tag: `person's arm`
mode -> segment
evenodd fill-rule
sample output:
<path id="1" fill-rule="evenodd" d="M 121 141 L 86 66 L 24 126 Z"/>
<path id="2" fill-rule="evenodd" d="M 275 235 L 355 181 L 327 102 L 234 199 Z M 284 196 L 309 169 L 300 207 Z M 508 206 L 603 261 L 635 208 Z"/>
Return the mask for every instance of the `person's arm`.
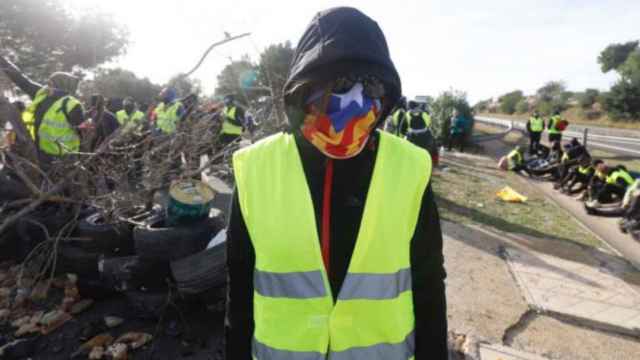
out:
<path id="1" fill-rule="evenodd" d="M 34 98 L 36 94 L 43 86 L 33 81 L 23 74 L 18 67 L 9 61 L 4 58 L 5 57 L 0 56 L 0 69 L 2 69 L 9 79 L 24 92 L 32 98 Z"/>
<path id="2" fill-rule="evenodd" d="M 415 355 L 415 360 L 448 360 L 447 334 L 448 330 L 446 309 L 445 282 L 446 273 L 444 267 L 443 242 L 438 211 L 430 184 L 422 200 L 422 204 L 417 226 L 411 245 L 411 261 L 415 323 L 416 348 Z"/>
<path id="3" fill-rule="evenodd" d="M 236 109 L 235 119 L 234 119 L 236 123 L 235 125 L 245 127 L 245 110 L 241 107 L 238 106 Z"/>
<path id="4" fill-rule="evenodd" d="M 225 342 L 226 354 L 225 359 L 251 360 L 251 342 L 254 330 L 253 309 L 253 274 L 255 262 L 255 253 L 239 205 L 237 190 L 234 191 L 227 232 L 227 256 L 228 278 L 225 330 Z"/>

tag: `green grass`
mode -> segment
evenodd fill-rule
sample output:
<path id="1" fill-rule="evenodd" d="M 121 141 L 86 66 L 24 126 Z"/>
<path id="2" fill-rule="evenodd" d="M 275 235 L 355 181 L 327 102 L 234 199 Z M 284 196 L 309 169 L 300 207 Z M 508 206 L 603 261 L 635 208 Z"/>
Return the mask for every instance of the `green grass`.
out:
<path id="1" fill-rule="evenodd" d="M 454 222 L 464 224 L 478 224 L 510 233 L 577 243 L 598 247 L 602 246 L 599 240 L 575 221 L 569 213 L 546 199 L 543 194 L 516 178 L 515 174 L 503 172 L 495 168 L 495 163 L 488 159 L 483 160 L 479 158 L 467 159 L 444 160 L 448 167 L 446 171 L 439 170 L 434 173 L 433 186 L 442 218 Z M 507 185 L 529 198 L 526 203 L 507 203 L 497 199 L 496 193 Z"/>

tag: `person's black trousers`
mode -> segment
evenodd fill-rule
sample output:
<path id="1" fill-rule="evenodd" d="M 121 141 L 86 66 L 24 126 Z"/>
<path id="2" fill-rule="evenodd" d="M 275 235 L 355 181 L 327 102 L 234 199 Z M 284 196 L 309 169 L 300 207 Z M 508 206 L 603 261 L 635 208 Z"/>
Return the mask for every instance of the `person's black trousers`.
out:
<path id="1" fill-rule="evenodd" d="M 531 132 L 529 133 L 530 141 L 529 150 L 529 154 L 533 155 L 533 154 L 537 153 L 537 151 L 539 147 L 541 139 L 541 132 Z"/>
<path id="2" fill-rule="evenodd" d="M 616 185 L 609 184 L 605 184 L 604 188 L 599 192 L 597 198 L 598 202 L 603 203 L 609 203 L 614 201 L 613 197 L 615 194 L 617 198 L 621 200 L 625 196 L 626 189 Z"/>
<path id="3" fill-rule="evenodd" d="M 548 138 L 549 141 L 552 145 L 555 141 L 562 141 L 562 133 L 549 133 Z"/>
<path id="4" fill-rule="evenodd" d="M 459 151 L 462 152 L 464 151 L 464 133 L 457 133 L 455 134 L 451 134 L 449 138 L 448 149 L 450 151 L 451 151 L 454 145 L 457 144 L 459 148 Z"/>

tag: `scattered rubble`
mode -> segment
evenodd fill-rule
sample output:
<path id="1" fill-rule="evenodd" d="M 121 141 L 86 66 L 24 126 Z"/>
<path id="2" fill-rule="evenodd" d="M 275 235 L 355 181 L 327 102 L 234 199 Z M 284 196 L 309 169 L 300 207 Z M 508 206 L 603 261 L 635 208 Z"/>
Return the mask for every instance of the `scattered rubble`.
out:
<path id="1" fill-rule="evenodd" d="M 137 332 L 130 332 L 125 334 L 124 334 L 118 338 L 115 342 L 118 343 L 130 344 L 131 348 L 135 350 L 143 346 L 152 340 L 153 336 L 149 334 Z"/>
<path id="2" fill-rule="evenodd" d="M 92 305 L 93 305 L 94 301 L 91 299 L 85 299 L 75 303 L 72 307 L 71 305 L 70 314 L 75 315 L 79 314 L 84 311 Z"/>
<path id="3" fill-rule="evenodd" d="M 120 343 L 116 343 L 112 345 L 107 349 L 107 354 L 111 356 L 114 360 L 128 360 L 127 345 Z"/>
<path id="4" fill-rule="evenodd" d="M 105 316 L 104 319 L 105 325 L 109 328 L 113 328 L 117 327 L 123 323 L 124 321 L 124 319 L 118 317 L 112 316 Z"/>

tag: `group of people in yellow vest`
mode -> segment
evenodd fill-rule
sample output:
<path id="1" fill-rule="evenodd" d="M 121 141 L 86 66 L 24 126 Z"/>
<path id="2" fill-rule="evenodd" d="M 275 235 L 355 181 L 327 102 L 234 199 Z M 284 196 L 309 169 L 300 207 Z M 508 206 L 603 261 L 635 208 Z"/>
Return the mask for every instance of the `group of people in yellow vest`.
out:
<path id="1" fill-rule="evenodd" d="M 383 122 L 402 93 L 400 77 L 392 61 L 384 34 L 376 22 L 355 8 L 337 7 L 317 13 L 297 45 L 283 94 L 291 131 L 273 135 L 233 154 L 233 167 L 236 186 L 230 210 L 227 237 L 228 292 L 226 318 L 226 355 L 227 359 L 289 360 L 360 359 L 373 360 L 448 359 L 447 324 L 443 243 L 438 213 L 430 183 L 433 159 L 421 148 L 377 128 Z M 58 156 L 77 150 L 79 139 L 71 113 L 82 107 L 70 87 L 53 100 L 59 84 L 56 78 L 33 98 L 34 129 L 42 150 Z M 175 132 L 184 109 L 172 91 L 166 90 L 154 112 L 155 126 L 166 135 Z M 221 138 L 226 142 L 241 135 L 243 127 L 242 111 L 229 96 L 225 101 Z M 429 115 L 412 106 L 402 120 L 407 123 L 407 137 L 421 134 L 431 126 Z M 116 114 L 123 124 L 139 120 L 136 111 Z"/>
<path id="2" fill-rule="evenodd" d="M 548 133 L 548 140 L 550 144 L 556 141 L 562 141 L 562 137 L 563 133 L 569 124 L 565 119 L 563 119 L 559 111 L 555 111 L 545 124 L 545 119 L 536 110 L 527 122 L 526 127 L 530 139 L 529 152 L 531 154 L 535 154 L 539 147 L 543 132 L 547 129 Z"/>
<path id="3" fill-rule="evenodd" d="M 517 172 L 522 171 L 539 179 L 548 179 L 554 182 L 553 188 L 558 191 L 571 196 L 575 196 L 577 200 L 585 202 L 585 208 L 590 212 L 606 204 L 620 205 L 618 215 L 640 220 L 640 200 L 630 201 L 639 198 L 640 179 L 635 179 L 631 172 L 623 165 L 608 165 L 601 159 L 594 159 L 583 144 L 575 138 L 563 146 L 559 139 L 554 141 L 550 149 L 542 144 L 537 144 L 533 154 L 525 154 L 521 146 L 517 146 L 503 159 L 507 169 Z M 534 130 L 538 129 L 533 117 L 531 123 Z"/>
<path id="4" fill-rule="evenodd" d="M 174 88 L 165 88 L 160 94 L 160 102 L 147 114 L 141 111 L 133 98 L 125 98 L 120 109 L 114 115 L 105 109 L 101 99 L 103 119 L 94 119 L 96 111 L 85 112 L 82 104 L 75 95 L 79 81 L 73 74 L 58 72 L 51 75 L 46 85 L 42 85 L 30 79 L 20 71 L 18 67 L 0 55 L 0 67 L 22 92 L 31 97 L 31 103 L 23 109 L 19 109 L 24 126 L 38 148 L 42 162 L 46 163 L 51 159 L 80 151 L 82 128 L 110 128 L 109 133 L 120 127 L 123 133 L 153 123 L 159 132 L 168 135 L 173 134 L 186 112 L 182 101 L 178 99 Z M 234 103 L 232 96 L 227 96 L 222 114 L 223 121 L 220 138 L 227 142 L 242 135 L 244 111 Z M 95 104 L 91 104 L 90 110 L 95 109 Z M 96 124 L 100 120 L 106 124 Z M 116 125 L 108 125 L 110 120 Z"/>

